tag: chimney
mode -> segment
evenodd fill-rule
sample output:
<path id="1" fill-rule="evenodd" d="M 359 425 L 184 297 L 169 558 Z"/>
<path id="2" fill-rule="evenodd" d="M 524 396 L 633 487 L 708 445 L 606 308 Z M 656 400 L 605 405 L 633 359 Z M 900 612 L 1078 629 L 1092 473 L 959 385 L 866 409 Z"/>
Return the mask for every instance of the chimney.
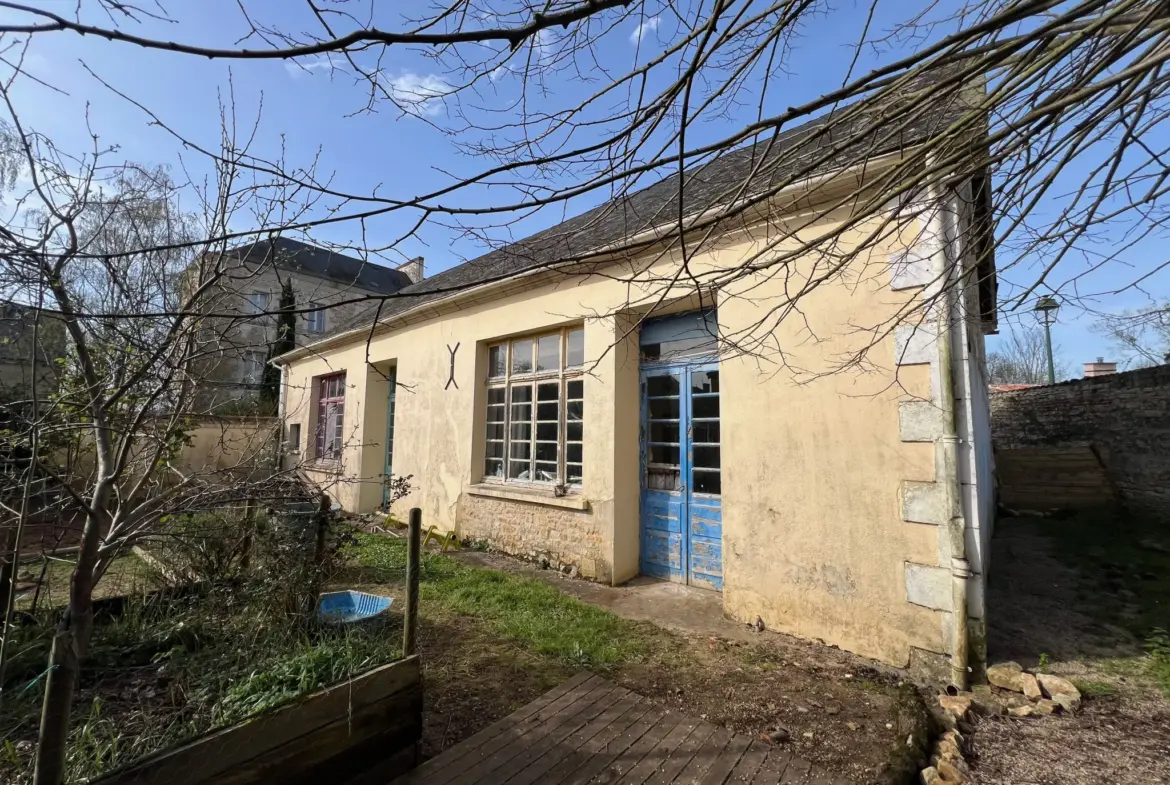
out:
<path id="1" fill-rule="evenodd" d="M 412 283 L 417 283 L 425 278 L 424 262 L 424 258 L 421 256 L 397 266 L 396 269 L 406 274 Z"/>
<path id="2" fill-rule="evenodd" d="M 1084 378 L 1090 378 L 1100 376 L 1108 375 L 1116 373 L 1117 365 L 1115 362 L 1106 362 L 1104 357 L 1098 357 L 1096 362 L 1084 363 Z"/>

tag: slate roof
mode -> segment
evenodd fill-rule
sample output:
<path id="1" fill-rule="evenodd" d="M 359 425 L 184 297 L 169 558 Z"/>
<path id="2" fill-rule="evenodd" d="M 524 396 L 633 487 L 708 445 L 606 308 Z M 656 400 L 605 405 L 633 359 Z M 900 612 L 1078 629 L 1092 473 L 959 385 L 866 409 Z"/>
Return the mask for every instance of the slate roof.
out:
<path id="1" fill-rule="evenodd" d="M 847 106 L 768 139 L 724 153 L 685 171 L 684 194 L 686 212 L 689 217 L 733 200 L 746 178 L 752 179 L 747 194 L 764 192 L 767 188 L 785 184 L 793 176 L 800 178 L 839 169 L 866 159 L 914 146 L 940 134 L 971 111 L 962 91 L 956 90 L 948 100 L 937 100 L 933 111 L 910 115 L 900 124 L 896 107 L 882 113 L 882 125 L 871 132 L 875 112 L 850 114 Z M 419 296 L 391 298 L 383 303 L 379 318 L 384 319 L 450 294 L 452 289 L 495 281 L 544 266 L 571 261 L 677 219 L 680 176 L 676 173 L 646 188 L 611 201 L 540 232 L 449 269 L 402 289 L 399 293 Z M 332 331 L 331 335 L 369 325 L 376 312 L 376 303 Z"/>
<path id="2" fill-rule="evenodd" d="M 266 239 L 228 249 L 227 254 L 245 261 L 261 263 L 268 259 L 270 245 L 276 250 L 273 256 L 275 265 L 281 268 L 327 279 L 343 284 L 383 294 L 393 293 L 411 284 L 410 278 L 403 272 L 348 256 L 282 236 L 272 239 Z"/>

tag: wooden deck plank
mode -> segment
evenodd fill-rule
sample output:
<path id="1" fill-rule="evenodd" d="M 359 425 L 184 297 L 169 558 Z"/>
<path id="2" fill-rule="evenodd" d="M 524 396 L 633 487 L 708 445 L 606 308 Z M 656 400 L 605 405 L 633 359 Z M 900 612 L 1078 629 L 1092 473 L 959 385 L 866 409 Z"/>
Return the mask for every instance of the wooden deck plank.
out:
<path id="1" fill-rule="evenodd" d="M 792 757 L 791 753 L 784 751 L 771 749 L 752 781 L 752 785 L 778 785 Z"/>
<path id="2" fill-rule="evenodd" d="M 638 785 L 848 785 L 789 752 L 660 707 L 633 692 L 593 675 L 579 674 L 532 703 L 451 748 L 394 783 L 398 785 Z"/>
<path id="3" fill-rule="evenodd" d="M 760 768 L 768 754 L 768 747 L 763 743 L 757 740 L 753 740 L 740 760 L 727 779 L 727 785 L 749 785 Z"/>
<path id="4" fill-rule="evenodd" d="M 706 722 L 701 722 L 647 782 L 646 785 L 669 785 L 687 765 L 705 742 L 709 739 L 716 729 L 714 725 Z"/>
<path id="5" fill-rule="evenodd" d="M 608 697 L 614 688 L 608 687 L 601 690 L 594 689 L 571 704 L 567 705 L 543 723 L 542 732 L 526 734 L 515 738 L 449 781 L 451 785 L 471 785 L 482 780 L 498 783 L 502 783 L 529 763 L 535 757 L 544 752 L 593 717 L 588 712 L 596 706 L 599 713 L 607 704 L 596 705 Z"/>
<path id="6" fill-rule="evenodd" d="M 751 742 L 750 738 L 742 735 L 732 735 L 731 740 L 717 758 L 701 781 L 701 785 L 723 785 L 748 748 Z"/>
<path id="7" fill-rule="evenodd" d="M 557 690 L 560 694 L 531 711 L 525 706 L 496 725 L 501 726 L 495 733 L 487 734 L 477 740 L 476 735 L 433 758 L 402 778 L 396 781 L 396 785 L 441 785 L 518 738 L 532 732 L 536 735 L 542 734 L 547 728 L 547 720 L 563 708 L 589 693 L 593 687 L 605 681 L 588 673 L 584 679 L 571 678 L 574 683 L 566 690 Z"/>
<path id="8" fill-rule="evenodd" d="M 648 706 L 649 710 L 619 734 L 612 738 L 606 746 L 584 761 L 582 766 L 570 777 L 566 780 L 566 785 L 584 785 L 608 767 L 617 757 L 631 746 L 662 719 L 664 713 L 656 707 Z"/>
<path id="9" fill-rule="evenodd" d="M 728 744 L 732 739 L 732 734 L 722 727 L 717 727 L 710 737 L 699 749 L 674 781 L 678 785 L 698 785 Z"/>
<path id="10" fill-rule="evenodd" d="M 664 763 L 690 735 L 698 725 L 698 721 L 683 716 L 680 722 L 657 744 L 653 750 L 622 778 L 618 785 L 641 785 L 662 767 Z"/>
<path id="11" fill-rule="evenodd" d="M 804 783 L 811 768 L 811 763 L 802 759 L 797 758 L 793 758 L 787 767 L 780 781 L 780 785 L 797 785 L 800 783 Z"/>
<path id="12" fill-rule="evenodd" d="M 539 781 L 544 782 L 547 774 L 567 757 L 585 746 L 596 736 L 614 723 L 617 718 L 631 707 L 637 699 L 628 689 L 618 687 L 607 701 L 601 712 L 586 724 L 578 729 L 565 740 L 533 761 L 524 769 L 511 779 L 509 785 L 527 785 Z"/>
<path id="13" fill-rule="evenodd" d="M 537 699 L 464 740 L 444 750 L 438 755 L 425 762 L 407 775 L 395 781 L 402 784 L 419 782 L 427 775 L 442 770 L 456 761 L 468 752 L 477 748 L 487 741 L 521 722 L 565 695 L 570 691 L 595 676 L 587 671 L 581 671 Z"/>
<path id="14" fill-rule="evenodd" d="M 574 777 L 590 758 L 601 753 L 610 742 L 651 711 L 653 707 L 639 696 L 631 693 L 616 704 L 621 710 L 612 723 L 576 750 L 572 752 L 545 774 L 541 785 L 556 785 Z"/>
<path id="15" fill-rule="evenodd" d="M 624 751 L 619 754 L 605 769 L 593 779 L 599 785 L 611 785 L 635 768 L 644 758 L 653 753 L 654 748 L 682 721 L 681 715 L 667 712 L 652 727 Z"/>
<path id="16" fill-rule="evenodd" d="M 491 782 L 507 782 L 511 785 L 513 778 L 523 773 L 525 769 L 546 754 L 557 749 L 573 734 L 591 721 L 620 697 L 618 686 L 602 690 L 597 690 L 574 705 L 572 713 L 568 709 L 552 721 L 556 724 L 546 735 L 528 744 L 523 738 L 515 745 L 506 747 L 498 752 L 496 758 L 504 762 L 490 770 Z M 454 781 L 451 785 L 468 785 L 484 778 L 484 773 L 468 772 L 466 777 Z"/>

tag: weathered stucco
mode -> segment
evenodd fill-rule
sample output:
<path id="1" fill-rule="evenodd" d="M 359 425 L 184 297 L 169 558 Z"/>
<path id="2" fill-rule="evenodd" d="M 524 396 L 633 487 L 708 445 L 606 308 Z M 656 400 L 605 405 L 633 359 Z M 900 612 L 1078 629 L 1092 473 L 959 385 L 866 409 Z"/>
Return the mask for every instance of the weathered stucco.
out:
<path id="1" fill-rule="evenodd" d="M 301 422 L 310 474 L 329 487 L 348 510 L 370 511 L 380 505 L 388 367 L 395 365 L 398 383 L 393 462 L 395 475 L 413 475 L 413 491 L 398 507 L 421 507 L 425 526 L 436 525 L 524 557 L 577 565 L 583 576 L 619 583 L 637 575 L 639 556 L 639 395 L 636 333 L 630 331 L 640 294 L 610 277 L 555 278 L 525 291 L 499 293 L 458 309 L 435 306 L 424 318 L 292 362 L 286 371 L 286 422 Z M 899 363 L 893 334 L 857 331 L 852 325 L 881 324 L 920 292 L 904 269 L 893 289 L 887 260 L 906 249 L 874 244 L 863 275 L 813 288 L 800 304 L 800 314 L 777 320 L 768 315 L 789 291 L 824 271 L 824 260 L 805 258 L 733 283 L 718 294 L 719 334 L 755 348 L 755 356 L 729 354 L 720 361 L 722 395 L 724 607 L 729 615 L 748 622 L 760 616 L 769 628 L 821 640 L 898 665 L 907 665 L 913 649 L 945 653 L 949 602 L 921 603 L 912 595 L 923 580 L 927 590 L 941 579 L 921 569 L 948 570 L 937 521 L 913 522 L 903 519 L 903 484 L 936 482 L 935 417 L 919 412 L 908 429 L 903 402 L 931 402 L 933 365 Z M 577 510 L 548 495 L 515 499 L 481 496 L 487 344 L 498 339 L 584 321 L 585 333 L 584 479 Z M 344 451 L 336 466 L 312 468 L 313 379 L 342 370 L 347 374 Z M 742 232 L 691 260 L 692 269 L 730 266 L 775 238 Z M 845 352 L 870 344 L 866 366 L 831 373 Z M 665 258 L 652 267 L 656 296 L 675 262 Z M 695 307 L 690 291 L 680 289 L 674 310 Z M 862 243 L 860 231 L 844 232 L 839 247 Z M 448 386 L 450 349 L 458 342 L 453 385 Z M 834 227 L 831 215 L 816 230 Z"/>

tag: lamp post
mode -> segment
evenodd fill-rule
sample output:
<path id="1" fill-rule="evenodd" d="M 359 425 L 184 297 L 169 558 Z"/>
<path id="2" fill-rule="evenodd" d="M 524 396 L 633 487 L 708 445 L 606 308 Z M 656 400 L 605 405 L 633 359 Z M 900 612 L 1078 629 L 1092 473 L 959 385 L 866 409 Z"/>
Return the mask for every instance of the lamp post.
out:
<path id="1" fill-rule="evenodd" d="M 1055 374 L 1053 353 L 1050 329 L 1050 325 L 1060 305 L 1056 298 L 1050 295 L 1044 295 L 1038 298 L 1034 311 L 1040 314 L 1045 327 L 1046 350 L 1047 356 L 1047 370 L 1048 384 L 1055 384 Z"/>

